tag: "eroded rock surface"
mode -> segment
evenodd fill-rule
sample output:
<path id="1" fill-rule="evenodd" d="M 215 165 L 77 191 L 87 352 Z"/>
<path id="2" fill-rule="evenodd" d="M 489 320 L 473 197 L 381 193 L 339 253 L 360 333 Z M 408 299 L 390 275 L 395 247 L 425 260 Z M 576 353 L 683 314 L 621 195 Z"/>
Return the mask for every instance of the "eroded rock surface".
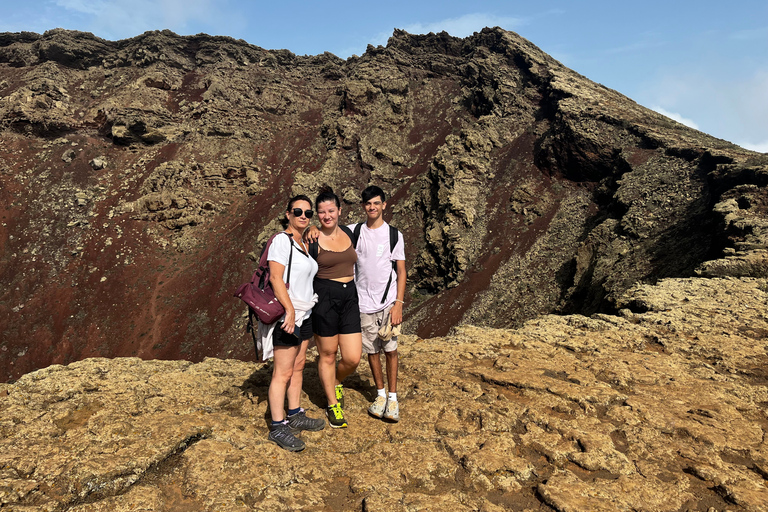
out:
<path id="1" fill-rule="evenodd" d="M 768 511 L 768 445 L 764 436 L 768 427 L 768 282 L 763 278 L 665 279 L 656 286 L 638 285 L 621 297 L 619 315 L 542 316 L 515 330 L 462 326 L 446 337 L 427 339 L 404 335 L 401 345 L 401 423 L 391 425 L 367 416 L 365 409 L 376 393 L 365 362 L 348 383 L 347 406 L 350 428 L 303 434 L 308 449 L 295 455 L 266 441 L 268 365 L 210 358 L 200 362 L 97 358 L 38 370 L 0 388 L 0 507 L 17 511 L 163 511 L 330 510 L 405 511 L 419 510 L 496 511 Z M 309 363 L 303 404 L 316 416 L 324 405 L 313 363 Z"/>
<path id="2" fill-rule="evenodd" d="M 233 290 L 253 272 L 253 259 L 267 236 L 275 231 L 286 198 L 299 191 L 313 196 L 322 184 L 332 185 L 344 199 L 343 221 L 359 220 L 358 191 L 374 182 L 390 193 L 391 219 L 405 233 L 409 283 L 405 331 L 423 337 L 443 336 L 459 323 L 510 328 L 544 313 L 616 312 L 621 295 L 636 283 L 691 275 L 765 277 L 768 158 L 680 125 L 566 68 L 519 35 L 496 28 L 462 39 L 443 34 L 415 35 L 396 30 L 386 47 L 369 47 L 364 55 L 343 60 L 331 55 L 297 56 L 287 51 L 270 51 L 226 37 L 179 36 L 164 30 L 113 43 L 85 33 L 55 30 L 42 34 L 0 34 L 0 380 L 9 381 L 38 368 L 98 356 L 134 356 L 147 359 L 245 358 L 249 353 L 243 306 L 232 297 Z"/>

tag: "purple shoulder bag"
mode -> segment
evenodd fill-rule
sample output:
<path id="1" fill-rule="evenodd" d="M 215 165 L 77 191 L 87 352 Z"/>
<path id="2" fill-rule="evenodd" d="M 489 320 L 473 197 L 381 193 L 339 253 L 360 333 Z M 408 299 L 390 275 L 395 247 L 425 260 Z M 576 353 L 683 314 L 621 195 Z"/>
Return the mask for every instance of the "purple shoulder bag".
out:
<path id="1" fill-rule="evenodd" d="M 275 237 L 283 233 L 291 237 L 288 233 L 282 232 L 274 235 L 268 240 L 259 260 L 259 266 L 252 276 L 251 280 L 239 286 L 234 296 L 243 300 L 263 324 L 270 324 L 276 321 L 285 313 L 285 309 L 276 297 L 269 281 L 270 277 L 269 264 L 267 260 L 268 250 Z M 287 289 L 289 285 L 293 250 L 293 241 L 291 238 L 291 247 L 288 265 L 288 276 L 286 284 Z"/>

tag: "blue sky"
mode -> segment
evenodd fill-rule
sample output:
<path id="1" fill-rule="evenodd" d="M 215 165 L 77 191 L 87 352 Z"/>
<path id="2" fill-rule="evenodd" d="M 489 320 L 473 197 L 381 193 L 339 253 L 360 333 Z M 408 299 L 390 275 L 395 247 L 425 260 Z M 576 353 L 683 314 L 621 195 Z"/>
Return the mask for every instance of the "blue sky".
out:
<path id="1" fill-rule="evenodd" d="M 676 0 L 632 2 L 595 0 L 565 1 L 468 0 L 356 2 L 225 0 L 28 0 L 15 2 L 3 0 L 0 4 L 0 32 L 32 31 L 40 33 L 56 27 L 86 31 L 108 40 L 131 38 L 148 30 L 169 29 L 181 35 L 204 33 L 230 36 L 267 49 L 287 49 L 299 55 L 331 52 L 342 58 L 364 53 L 367 44 L 384 45 L 396 27 L 412 33 L 445 32 L 463 38 L 487 26 L 499 26 L 522 35 L 567 66 L 589 78 L 626 95 L 641 104 L 709 134 L 761 152 L 768 152 L 768 0 L 744 0 L 729 2 Z"/>

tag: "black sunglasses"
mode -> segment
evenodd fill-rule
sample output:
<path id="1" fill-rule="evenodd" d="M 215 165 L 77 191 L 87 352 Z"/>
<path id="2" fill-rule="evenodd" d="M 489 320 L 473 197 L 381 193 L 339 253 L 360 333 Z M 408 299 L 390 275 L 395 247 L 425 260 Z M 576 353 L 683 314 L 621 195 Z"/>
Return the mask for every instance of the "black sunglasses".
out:
<path id="1" fill-rule="evenodd" d="M 295 217 L 300 217 L 303 213 L 306 217 L 308 219 L 312 218 L 313 214 L 313 210 L 303 210 L 300 208 L 293 208 L 292 212 Z"/>

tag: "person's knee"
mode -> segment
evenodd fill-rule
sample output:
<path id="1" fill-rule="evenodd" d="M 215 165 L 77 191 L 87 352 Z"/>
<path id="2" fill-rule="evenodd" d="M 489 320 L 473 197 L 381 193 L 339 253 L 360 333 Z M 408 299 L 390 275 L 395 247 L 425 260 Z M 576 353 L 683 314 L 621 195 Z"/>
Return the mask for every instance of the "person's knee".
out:
<path id="1" fill-rule="evenodd" d="M 273 371 L 272 380 L 273 383 L 282 384 L 286 384 L 290 383 L 291 378 L 293 374 L 293 367 L 287 367 L 284 369 L 276 369 Z"/>
<path id="2" fill-rule="evenodd" d="M 297 373 L 297 372 L 301 373 L 305 369 L 306 359 L 307 358 L 303 357 L 301 358 L 297 358 L 295 362 L 294 363 L 293 369 L 293 373 Z"/>
<path id="3" fill-rule="evenodd" d="M 295 359 L 295 364 L 298 363 L 304 364 L 306 360 L 307 356 L 306 351 L 304 351 L 298 353 Z"/>
<path id="4" fill-rule="evenodd" d="M 319 356 L 324 358 L 331 357 L 335 357 L 338 351 L 338 345 L 329 345 L 323 344 L 318 346 L 318 352 Z"/>
<path id="5" fill-rule="evenodd" d="M 336 352 L 331 352 L 319 350 L 318 353 L 318 362 L 322 365 L 335 364 L 336 360 Z"/>
<path id="6" fill-rule="evenodd" d="M 294 364 L 293 369 L 293 373 L 300 372 L 304 370 L 306 362 L 305 360 L 301 360 L 301 361 L 297 360 Z"/>
<path id="7" fill-rule="evenodd" d="M 361 359 L 362 353 L 357 353 L 355 354 L 345 354 L 341 357 L 345 364 L 355 367 L 359 365 Z"/>

